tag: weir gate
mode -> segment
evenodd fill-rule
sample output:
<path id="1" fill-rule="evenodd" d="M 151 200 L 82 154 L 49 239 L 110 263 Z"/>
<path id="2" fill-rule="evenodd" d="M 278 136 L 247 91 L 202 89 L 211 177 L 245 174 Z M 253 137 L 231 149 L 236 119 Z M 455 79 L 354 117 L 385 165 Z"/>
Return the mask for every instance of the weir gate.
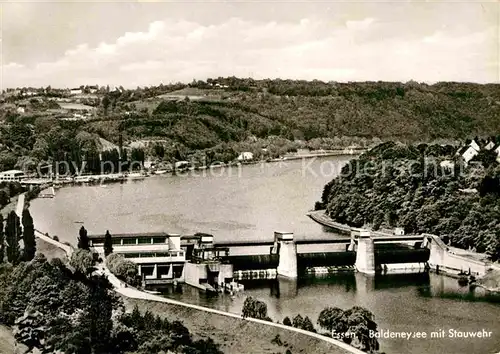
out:
<path id="1" fill-rule="evenodd" d="M 210 258 L 214 257 L 233 266 L 233 272 L 244 271 L 275 270 L 277 274 L 292 278 L 297 277 L 299 273 L 311 268 L 329 267 L 352 268 L 364 273 L 371 274 L 389 269 L 410 269 L 425 270 L 430 257 L 430 250 L 427 246 L 426 238 L 421 235 L 389 236 L 372 236 L 368 230 L 352 230 L 351 237 L 310 240 L 295 240 L 293 233 L 283 232 L 275 232 L 273 241 L 229 242 L 214 242 L 212 237 L 204 237 L 205 241 L 201 248 L 205 254 L 204 258 Z"/>

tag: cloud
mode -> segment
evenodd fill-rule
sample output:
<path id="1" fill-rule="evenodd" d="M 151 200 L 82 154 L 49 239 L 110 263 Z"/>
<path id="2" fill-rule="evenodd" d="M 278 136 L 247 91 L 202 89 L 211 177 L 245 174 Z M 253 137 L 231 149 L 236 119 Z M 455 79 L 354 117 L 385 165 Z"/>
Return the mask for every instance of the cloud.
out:
<path id="1" fill-rule="evenodd" d="M 306 18 L 293 22 L 262 22 L 231 18 L 218 24 L 204 25 L 193 21 L 179 20 L 154 21 L 143 31 L 127 32 L 111 41 L 103 42 L 93 46 L 83 43 L 67 50 L 56 60 L 36 64 L 31 66 L 13 62 L 3 66 L 3 87 L 22 86 L 78 86 L 82 84 L 119 85 L 130 87 L 177 81 L 189 82 L 193 79 L 231 75 L 260 78 L 288 78 L 345 81 L 380 80 L 403 81 L 412 79 L 429 82 L 450 80 L 459 81 L 492 82 L 498 81 L 497 65 L 498 61 L 496 50 L 498 39 L 494 28 L 471 33 L 454 32 L 452 28 L 439 26 L 425 35 L 408 37 L 401 35 L 384 36 L 382 31 L 387 31 L 387 25 L 372 17 L 361 20 L 332 23 L 325 20 Z"/>

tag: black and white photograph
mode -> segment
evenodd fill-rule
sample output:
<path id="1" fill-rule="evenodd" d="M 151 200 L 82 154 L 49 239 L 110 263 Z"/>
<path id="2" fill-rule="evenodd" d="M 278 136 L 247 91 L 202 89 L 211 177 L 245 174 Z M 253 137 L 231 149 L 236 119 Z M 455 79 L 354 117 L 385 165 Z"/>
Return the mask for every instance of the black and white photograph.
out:
<path id="1" fill-rule="evenodd" d="M 126 1 L 0 0 L 0 354 L 500 354 L 500 2 L 495 0 L 437 1 L 245 0 L 132 0 Z"/>

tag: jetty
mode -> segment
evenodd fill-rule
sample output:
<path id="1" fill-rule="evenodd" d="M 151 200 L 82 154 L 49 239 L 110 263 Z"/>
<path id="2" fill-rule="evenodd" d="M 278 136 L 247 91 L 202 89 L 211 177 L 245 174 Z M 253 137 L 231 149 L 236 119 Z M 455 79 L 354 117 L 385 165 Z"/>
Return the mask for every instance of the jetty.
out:
<path id="1" fill-rule="evenodd" d="M 38 197 L 41 198 L 54 198 L 56 194 L 55 195 L 55 191 L 54 187 L 50 187 L 46 189 L 42 191 L 41 191 Z"/>
<path id="2" fill-rule="evenodd" d="M 347 225 L 336 222 L 329 217 L 325 212 L 325 210 L 318 210 L 316 211 L 309 211 L 306 215 L 316 222 L 322 225 L 333 229 L 339 233 L 344 234 L 350 235 L 351 231 L 351 227 L 347 226 Z"/>

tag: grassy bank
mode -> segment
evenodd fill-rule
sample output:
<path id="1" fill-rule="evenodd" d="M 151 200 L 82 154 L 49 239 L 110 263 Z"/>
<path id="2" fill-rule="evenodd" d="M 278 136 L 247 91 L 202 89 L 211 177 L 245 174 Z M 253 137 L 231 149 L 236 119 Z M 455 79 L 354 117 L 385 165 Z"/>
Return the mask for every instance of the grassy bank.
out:
<path id="1" fill-rule="evenodd" d="M 216 342 L 221 344 L 221 350 L 225 353 L 247 353 L 256 354 L 283 353 L 290 349 L 291 353 L 324 354 L 348 354 L 347 351 L 324 341 L 301 334 L 288 331 L 284 329 L 266 326 L 241 319 L 232 318 L 221 315 L 201 311 L 176 305 L 151 301 L 132 299 L 123 297 L 126 307 L 130 312 L 136 304 L 142 312 L 149 311 L 162 317 L 166 317 L 170 320 L 180 320 L 194 334 L 201 338 L 211 337 Z M 276 344 L 272 341 L 278 335 L 283 345 Z"/>
<path id="2" fill-rule="evenodd" d="M 39 238 L 36 238 L 36 241 L 37 253 L 41 253 L 45 255 L 45 257 L 49 260 L 55 258 L 59 258 L 64 261 L 68 260 L 67 259 L 66 253 L 62 249 Z"/>

